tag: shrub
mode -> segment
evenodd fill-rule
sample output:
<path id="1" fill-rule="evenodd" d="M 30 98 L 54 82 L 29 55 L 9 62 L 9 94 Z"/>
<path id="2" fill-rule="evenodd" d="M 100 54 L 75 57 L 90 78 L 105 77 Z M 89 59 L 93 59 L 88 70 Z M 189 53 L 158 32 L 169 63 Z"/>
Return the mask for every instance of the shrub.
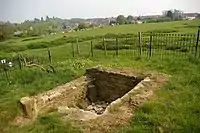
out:
<path id="1" fill-rule="evenodd" d="M 27 45 L 28 49 L 34 49 L 45 48 L 49 47 L 49 43 L 47 42 L 38 42 L 36 43 L 31 43 Z"/>
<path id="2" fill-rule="evenodd" d="M 27 41 L 35 40 L 43 38 L 41 37 L 34 37 L 32 38 L 27 38 L 22 40 L 22 42 Z"/>
<path id="3" fill-rule="evenodd" d="M 167 45 L 166 50 L 179 51 L 184 52 L 188 52 L 188 49 L 187 48 L 183 48 L 180 46 L 168 46 Z"/>
<path id="4" fill-rule="evenodd" d="M 168 46 L 167 45 L 166 50 L 178 50 L 182 48 L 179 46 Z"/>
<path id="5" fill-rule="evenodd" d="M 7 52 L 14 52 L 23 51 L 29 49 L 24 45 L 1 45 L 0 50 L 0 51 Z"/>
<path id="6" fill-rule="evenodd" d="M 117 48 L 116 41 L 105 41 L 105 45 L 106 44 L 105 46 L 102 42 L 100 42 L 96 45 L 95 46 L 96 49 L 104 50 L 106 45 L 106 49 L 109 50 L 117 50 Z M 118 47 L 119 50 L 125 49 L 129 49 L 132 48 L 131 45 L 126 44 L 122 43 L 120 43 Z M 125 45 L 122 45 L 123 44 Z"/>
<path id="7" fill-rule="evenodd" d="M 174 33 L 179 31 L 174 29 L 173 30 L 171 29 L 155 29 L 157 30 L 153 30 L 145 32 L 143 33 L 152 33 L 150 32 L 157 33 Z"/>

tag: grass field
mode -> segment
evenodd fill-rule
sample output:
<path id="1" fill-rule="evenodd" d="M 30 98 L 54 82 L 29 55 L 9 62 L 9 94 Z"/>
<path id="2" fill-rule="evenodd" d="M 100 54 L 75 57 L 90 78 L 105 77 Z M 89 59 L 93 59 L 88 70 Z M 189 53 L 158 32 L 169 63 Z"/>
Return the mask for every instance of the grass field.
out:
<path id="1" fill-rule="evenodd" d="M 137 69 L 140 71 L 153 71 L 165 73 L 171 76 L 170 80 L 158 91 L 152 100 L 141 107 L 134 116 L 129 126 L 125 127 L 121 127 L 116 131 L 112 131 L 121 133 L 128 132 L 200 132 L 200 105 L 199 101 L 200 89 L 199 90 L 200 82 L 200 60 L 190 56 L 186 56 L 184 59 L 175 54 L 176 59 L 169 56 L 165 56 L 161 60 L 160 56 L 155 55 L 150 58 L 146 57 L 139 58 L 135 55 L 127 54 L 128 50 L 120 50 L 119 57 L 113 57 L 114 51 L 108 51 L 106 59 L 103 50 L 95 50 L 95 54 L 93 58 L 89 57 L 90 41 L 80 42 L 80 49 L 81 55 L 76 58 L 72 58 L 71 44 L 69 43 L 51 48 L 54 65 L 57 73 L 53 74 L 42 71 L 37 68 L 32 69 L 26 68 L 20 70 L 18 69 L 12 70 L 9 77 L 10 85 L 6 78 L 1 78 L 0 81 L 0 132 L 14 132 L 25 133 L 29 132 L 34 133 L 50 132 L 63 133 L 81 132 L 79 128 L 75 127 L 68 123 L 61 121 L 57 115 L 53 116 L 40 116 L 34 124 L 22 127 L 12 126 L 10 123 L 16 115 L 20 114 L 21 110 L 19 104 L 19 99 L 24 96 L 34 95 L 47 90 L 76 78 L 83 74 L 85 69 L 92 66 L 101 65 L 106 67 L 117 68 L 127 67 Z M 179 22 L 175 22 L 152 24 L 130 25 L 111 27 L 105 27 L 102 29 L 98 29 L 87 31 L 83 31 L 66 34 L 66 36 L 89 36 L 100 35 L 108 33 L 136 33 L 139 31 L 168 31 L 177 30 L 176 33 L 197 33 L 197 26 L 200 25 L 200 21 L 181 21 Z M 16 40 L 10 40 L 6 42 L 2 42 L 0 45 L 26 45 L 33 42 L 48 41 L 62 37 L 62 35 L 55 35 L 28 41 Z M 46 48 L 39 49 L 31 49 L 20 52 L 20 53 L 48 58 Z M 13 56 L 17 53 L 8 53 L 2 51 L 0 54 L 0 58 Z M 85 58 L 87 54 L 89 58 Z"/>
<path id="2" fill-rule="evenodd" d="M 22 49 L 23 50 L 25 46 L 30 45 L 28 44 L 34 43 L 36 44 L 42 42 L 49 42 L 60 38 L 64 36 L 69 37 L 78 37 L 76 38 L 91 36 L 95 36 L 109 34 L 126 34 L 130 33 L 147 32 L 164 33 L 162 32 L 169 33 L 192 33 L 196 34 L 197 33 L 197 29 L 200 24 L 200 20 L 194 20 L 192 21 L 178 21 L 174 22 L 156 23 L 150 23 L 145 24 L 131 25 L 111 26 L 107 26 L 105 27 L 92 30 L 89 30 L 74 32 L 63 34 L 59 33 L 56 35 L 51 35 L 43 37 L 39 37 L 35 38 L 35 36 L 33 40 L 30 38 L 27 39 L 30 39 L 29 41 L 23 41 L 28 38 L 23 39 L 14 39 L 3 42 L 0 42 L 0 46 L 5 46 L 18 49 Z M 0 54 L 5 51 L 4 49 L 0 48 Z"/>

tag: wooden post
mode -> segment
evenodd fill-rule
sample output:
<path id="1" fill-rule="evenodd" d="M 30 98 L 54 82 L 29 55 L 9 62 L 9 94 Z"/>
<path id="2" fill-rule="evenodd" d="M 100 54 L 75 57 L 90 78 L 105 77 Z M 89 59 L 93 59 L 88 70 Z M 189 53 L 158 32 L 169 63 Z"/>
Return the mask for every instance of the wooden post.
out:
<path id="1" fill-rule="evenodd" d="M 116 54 L 118 57 L 119 53 L 119 41 L 117 36 L 116 41 Z"/>
<path id="2" fill-rule="evenodd" d="M 48 46 L 47 50 L 48 52 L 48 56 L 50 64 L 52 64 L 52 59 L 51 52 Z"/>
<path id="3" fill-rule="evenodd" d="M 76 39 L 77 49 L 77 54 L 79 55 L 80 54 L 79 43 L 78 38 Z"/>
<path id="4" fill-rule="evenodd" d="M 105 53 L 105 57 L 107 57 L 107 49 L 105 41 L 105 38 L 103 38 L 103 44 Z"/>
<path id="5" fill-rule="evenodd" d="M 22 68 L 21 58 L 19 54 L 18 56 L 18 60 L 20 71 Z"/>
<path id="6" fill-rule="evenodd" d="M 198 28 L 197 37 L 195 49 L 195 57 L 197 57 L 198 47 L 200 34 L 200 25 Z"/>
<path id="7" fill-rule="evenodd" d="M 150 40 L 149 53 L 150 58 L 152 55 L 152 40 L 153 36 L 152 38 L 153 33 L 151 31 L 150 36 Z"/>
<path id="8" fill-rule="evenodd" d="M 72 44 L 72 56 L 75 57 L 74 48 L 74 43 L 70 43 Z"/>
<path id="9" fill-rule="evenodd" d="M 139 51 L 141 57 L 142 54 L 142 49 L 141 36 L 141 32 L 138 33 L 139 41 Z"/>
<path id="10" fill-rule="evenodd" d="M 93 42 L 91 40 L 91 51 L 92 57 L 94 57 L 93 48 Z"/>

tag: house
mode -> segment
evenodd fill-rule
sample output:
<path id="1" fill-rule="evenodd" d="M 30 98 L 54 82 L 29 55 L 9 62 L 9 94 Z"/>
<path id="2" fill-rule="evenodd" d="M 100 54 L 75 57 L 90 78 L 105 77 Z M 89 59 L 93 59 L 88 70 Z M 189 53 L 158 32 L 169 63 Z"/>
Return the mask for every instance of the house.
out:
<path id="1" fill-rule="evenodd" d="M 197 18 L 195 17 L 187 17 L 184 19 L 189 20 L 193 20 Z"/>
<path id="2" fill-rule="evenodd" d="M 185 19 L 188 20 L 193 20 L 197 18 L 198 18 L 198 13 L 185 13 L 184 16 L 185 14 Z"/>
<path id="3" fill-rule="evenodd" d="M 136 24 L 142 24 L 143 22 L 138 20 L 137 22 L 136 20 Z"/>
<path id="4" fill-rule="evenodd" d="M 141 19 L 157 19 L 162 17 L 162 15 L 148 15 L 144 16 L 140 16 Z"/>
<path id="5" fill-rule="evenodd" d="M 14 31 L 14 36 L 20 37 L 21 35 L 22 37 L 23 31 L 16 31 L 15 33 Z"/>

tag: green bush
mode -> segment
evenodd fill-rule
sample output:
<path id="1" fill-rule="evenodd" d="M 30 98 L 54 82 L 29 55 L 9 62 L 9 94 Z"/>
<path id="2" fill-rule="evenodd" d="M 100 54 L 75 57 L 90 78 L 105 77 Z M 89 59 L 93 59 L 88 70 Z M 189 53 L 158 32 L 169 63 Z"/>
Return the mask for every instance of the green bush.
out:
<path id="1" fill-rule="evenodd" d="M 155 33 L 173 33 L 178 32 L 178 30 L 172 29 L 156 29 L 158 30 L 154 30 L 143 32 L 146 33 L 152 33 L 150 32 Z"/>
<path id="2" fill-rule="evenodd" d="M 147 18 L 146 23 L 154 23 L 165 22 L 169 22 L 173 20 L 170 18 L 166 18 L 168 17 L 164 18 L 159 18 L 155 19 L 157 18 L 153 19 L 148 19 Z"/>
<path id="3" fill-rule="evenodd" d="M 166 50 L 179 51 L 184 52 L 188 52 L 188 49 L 187 48 L 183 48 L 180 46 L 168 46 L 167 45 Z"/>
<path id="4" fill-rule="evenodd" d="M 23 45 L 1 45 L 0 50 L 0 51 L 7 52 L 13 52 L 24 51 L 28 49 L 27 46 Z"/>
<path id="5" fill-rule="evenodd" d="M 22 42 L 27 41 L 35 40 L 43 38 L 41 37 L 34 37 L 32 38 L 27 38 L 22 40 Z"/>
<path id="6" fill-rule="evenodd" d="M 39 42 L 35 43 L 31 43 L 27 45 L 28 49 L 34 49 L 45 48 L 49 47 L 49 42 Z"/>
<path id="7" fill-rule="evenodd" d="M 104 46 L 103 42 L 100 42 L 96 45 L 95 46 L 96 49 L 104 50 L 105 49 L 105 45 L 107 50 L 117 50 L 117 48 L 116 41 L 105 41 L 106 46 L 105 44 Z M 126 49 L 130 49 L 133 47 L 129 44 L 120 43 L 118 47 L 119 50 Z"/>

